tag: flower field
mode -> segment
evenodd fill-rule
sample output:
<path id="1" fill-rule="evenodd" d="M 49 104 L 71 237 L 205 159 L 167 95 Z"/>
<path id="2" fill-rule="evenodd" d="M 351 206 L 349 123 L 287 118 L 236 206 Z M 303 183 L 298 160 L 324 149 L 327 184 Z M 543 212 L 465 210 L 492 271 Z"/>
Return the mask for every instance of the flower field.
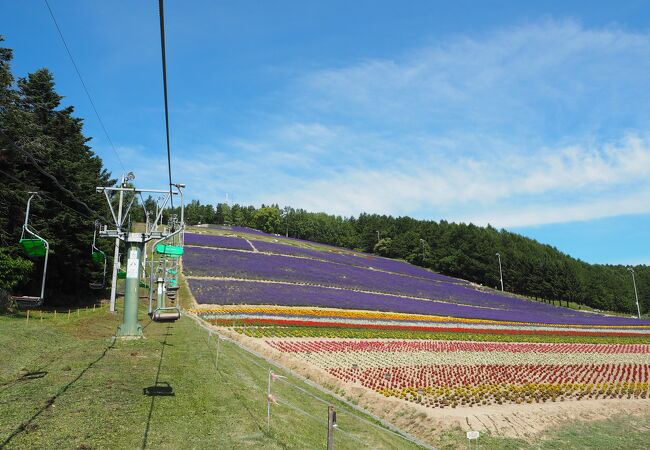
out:
<path id="1" fill-rule="evenodd" d="M 302 242 L 270 242 L 259 235 L 248 236 L 255 246 L 235 236 L 187 235 L 183 271 L 198 305 L 195 312 L 210 322 L 261 340 L 271 350 L 300 360 L 308 367 L 317 367 L 347 386 L 362 386 L 377 393 L 432 408 L 454 408 L 490 405 L 541 403 L 589 399 L 648 398 L 650 378 L 650 322 L 629 317 L 611 316 L 554 306 L 492 291 L 480 290 L 465 281 L 447 277 L 397 261 L 326 247 L 309 246 Z"/>
<path id="2" fill-rule="evenodd" d="M 387 396 L 393 396 L 432 407 L 451 407 L 511 403 L 525 403 L 587 399 L 620 398 L 647 398 L 650 373 L 650 345 L 487 343 L 447 341 L 426 341 L 266 340 L 267 344 L 281 352 L 291 354 L 324 370 L 345 382 L 358 384 Z"/>

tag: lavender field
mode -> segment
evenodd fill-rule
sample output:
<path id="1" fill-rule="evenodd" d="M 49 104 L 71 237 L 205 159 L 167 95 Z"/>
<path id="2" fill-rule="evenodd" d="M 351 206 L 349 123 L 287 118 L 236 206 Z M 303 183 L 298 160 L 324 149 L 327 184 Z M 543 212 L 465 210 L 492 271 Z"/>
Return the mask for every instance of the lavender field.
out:
<path id="1" fill-rule="evenodd" d="M 519 301 L 526 304 L 531 308 L 516 308 L 514 303 L 499 309 L 485 308 L 399 297 L 312 286 L 292 285 L 273 283 L 223 280 L 189 279 L 190 287 L 197 301 L 202 304 L 231 304 L 301 306 L 323 307 L 447 316 L 463 318 L 555 324 L 592 325 L 639 325 L 638 319 L 590 314 L 540 303 Z"/>
<path id="2" fill-rule="evenodd" d="M 370 268 L 383 271 L 398 273 L 415 277 L 465 284 L 465 280 L 460 280 L 440 274 L 400 261 L 383 258 L 367 254 L 355 254 L 331 251 L 322 251 L 309 249 L 288 245 L 263 241 L 255 241 L 254 245 L 260 251 L 279 254 L 300 256 L 321 259 L 342 264 Z"/>
<path id="3" fill-rule="evenodd" d="M 245 250 L 246 241 L 238 238 L 187 234 L 186 242 L 214 248 L 187 247 L 184 258 L 184 272 L 190 279 L 190 286 L 198 302 L 205 304 L 271 304 L 297 306 L 314 306 L 441 315 L 454 317 L 558 324 L 611 325 L 639 325 L 639 320 L 621 317 L 609 317 L 570 309 L 474 289 L 469 285 L 457 283 L 455 279 L 424 271 L 431 276 L 427 278 L 389 273 L 334 261 L 339 257 L 358 258 L 353 256 L 257 241 L 255 245 L 261 251 L 287 252 L 285 254 L 307 256 L 320 259 L 298 258 L 273 254 L 218 249 L 219 245 L 231 249 L 236 248 Z M 213 277 L 275 281 L 283 283 L 264 283 L 230 280 L 191 279 L 194 277 Z M 322 258 L 333 258 L 327 262 Z"/>
<path id="4" fill-rule="evenodd" d="M 184 243 L 187 245 L 192 245 L 201 246 L 230 249 L 253 250 L 250 244 L 244 239 L 236 237 L 220 236 L 201 234 L 186 233 Z"/>
<path id="5" fill-rule="evenodd" d="M 334 247 L 326 247 L 330 250 L 318 250 L 253 239 L 254 245 L 258 251 L 263 252 L 317 259 L 348 265 L 404 274 L 410 276 L 463 284 L 468 282 L 440 274 L 400 261 L 383 258 L 368 254 L 345 252 Z M 186 233 L 185 244 L 230 249 L 253 250 L 244 238 L 226 236 Z M 264 234 L 258 231 L 258 235 Z"/>
<path id="6" fill-rule="evenodd" d="M 185 252 L 184 263 L 185 273 L 190 276 L 211 276 L 296 282 L 403 295 L 490 307 L 506 307 L 512 303 L 521 304 L 522 300 L 485 293 L 456 284 L 439 281 L 416 278 L 381 272 L 358 267 L 308 259 L 303 259 L 249 252 L 233 252 L 225 250 L 188 247 Z"/>

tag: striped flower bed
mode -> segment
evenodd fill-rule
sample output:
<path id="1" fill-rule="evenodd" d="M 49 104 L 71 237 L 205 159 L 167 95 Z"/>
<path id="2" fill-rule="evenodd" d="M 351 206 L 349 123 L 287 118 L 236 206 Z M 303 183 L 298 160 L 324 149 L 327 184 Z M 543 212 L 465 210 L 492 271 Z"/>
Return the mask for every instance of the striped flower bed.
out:
<path id="1" fill-rule="evenodd" d="M 566 325 L 531 323 L 504 322 L 484 320 L 458 319 L 451 317 L 428 316 L 393 313 L 373 313 L 361 311 L 309 308 L 296 308 L 265 306 L 229 306 L 198 311 L 203 318 L 217 324 L 226 324 L 235 322 L 250 325 L 260 325 L 326 327 L 348 327 L 364 329 L 403 330 L 434 332 L 446 332 L 536 335 L 606 336 L 612 337 L 633 336 L 650 336 L 650 326 L 625 326 L 621 327 L 605 326 Z"/>
<path id="2" fill-rule="evenodd" d="M 433 407 L 451 407 L 511 403 L 533 403 L 582 399 L 647 398 L 650 378 L 650 345 L 542 344 L 516 343 L 479 343 L 436 341 L 384 341 L 316 340 L 275 340 L 266 340 L 268 345 L 284 353 L 290 354 L 322 369 L 345 382 L 358 384 L 383 394 Z"/>

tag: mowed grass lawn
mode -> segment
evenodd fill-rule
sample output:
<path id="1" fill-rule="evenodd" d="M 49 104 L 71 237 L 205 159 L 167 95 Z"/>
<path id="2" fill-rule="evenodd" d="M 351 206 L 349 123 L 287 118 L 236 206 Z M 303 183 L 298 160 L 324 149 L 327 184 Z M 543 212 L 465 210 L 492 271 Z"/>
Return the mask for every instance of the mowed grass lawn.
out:
<path id="1" fill-rule="evenodd" d="M 327 404 L 283 382 L 273 382 L 273 389 L 280 405 L 273 405 L 270 432 L 266 426 L 266 409 L 268 364 L 226 342 L 220 343 L 219 370 L 215 370 L 216 342 L 188 316 L 173 324 L 151 323 L 142 310 L 141 317 L 146 339 L 114 341 L 113 336 L 121 315 L 112 315 L 104 308 L 70 313 L 45 313 L 42 321 L 39 312 L 32 313 L 28 324 L 24 316 L 0 317 L 0 448 L 325 448 L 326 442 Z M 417 448 L 410 443 L 391 433 L 377 429 L 362 422 L 342 404 L 298 380 L 287 378 L 291 382 L 334 405 L 339 412 L 339 430 L 335 430 L 336 448 Z M 174 395 L 146 395 L 144 389 L 157 386 L 157 393 Z"/>

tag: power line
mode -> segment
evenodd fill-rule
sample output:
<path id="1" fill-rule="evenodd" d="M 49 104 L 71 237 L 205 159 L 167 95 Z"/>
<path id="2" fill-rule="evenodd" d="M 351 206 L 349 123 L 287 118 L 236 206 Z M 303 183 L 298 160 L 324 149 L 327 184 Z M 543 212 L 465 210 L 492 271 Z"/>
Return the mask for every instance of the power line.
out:
<path id="1" fill-rule="evenodd" d="M 166 58 L 165 34 L 164 25 L 164 9 L 163 0 L 159 0 L 160 35 L 161 39 L 162 67 L 164 98 L 165 119 L 166 133 L 167 157 L 169 181 L 169 185 L 171 208 L 173 208 L 172 182 L 171 163 L 170 137 L 169 126 L 168 96 L 167 89 Z"/>
<path id="2" fill-rule="evenodd" d="M 44 0 L 45 3 L 63 44 L 73 66 L 85 92 L 101 127 L 124 172 L 126 172 L 126 169 L 120 156 L 116 149 L 100 116 L 94 102 L 75 61 L 68 46 L 52 10 L 47 0 Z"/>

